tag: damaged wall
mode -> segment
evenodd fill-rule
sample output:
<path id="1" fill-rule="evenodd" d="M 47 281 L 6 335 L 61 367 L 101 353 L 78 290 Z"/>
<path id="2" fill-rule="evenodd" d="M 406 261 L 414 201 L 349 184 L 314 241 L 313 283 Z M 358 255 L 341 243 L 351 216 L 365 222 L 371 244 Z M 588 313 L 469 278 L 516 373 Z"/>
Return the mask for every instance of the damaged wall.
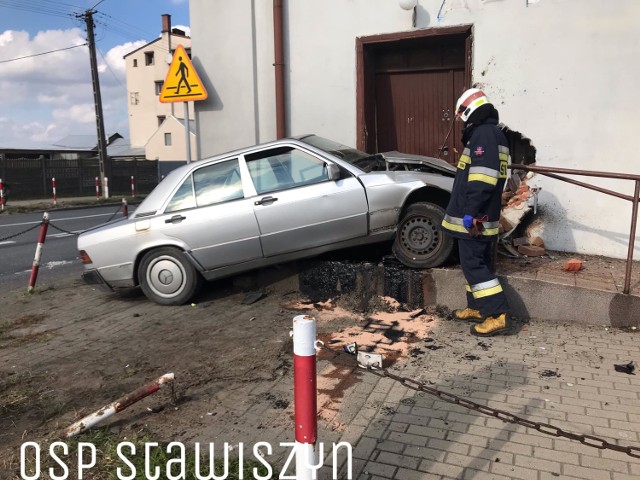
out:
<path id="1" fill-rule="evenodd" d="M 508 0 L 446 0 L 439 21 L 434 13 L 443 5 L 442 0 L 420 0 L 418 27 L 428 27 L 474 23 L 473 81 L 479 83 L 500 111 L 502 122 L 532 139 L 537 151 L 537 165 L 544 166 L 620 172 L 640 174 L 640 165 L 631 153 L 637 117 L 629 102 L 636 88 L 636 79 L 640 73 L 637 20 L 640 16 L 640 2 L 633 0 L 582 0 L 576 3 L 557 0 L 520 1 Z M 541 219 L 544 224 L 544 240 L 548 249 L 597 254 L 621 258 L 626 257 L 631 214 L 631 203 L 619 199 L 554 180 L 538 176 L 528 184 L 542 187 L 539 197 Z M 633 182 L 581 177 L 574 178 L 632 195 L 634 187 Z M 634 256 L 640 256 L 639 241 Z"/>
<path id="2" fill-rule="evenodd" d="M 638 173 L 640 169 L 630 152 L 635 116 L 635 80 L 639 75 L 640 47 L 637 40 L 637 20 L 640 16 L 640 1 L 634 0 L 447 0 L 418 0 L 416 28 L 430 28 L 473 24 L 473 82 L 479 83 L 499 109 L 503 122 L 532 139 L 537 151 L 538 165 Z M 351 145 L 356 145 L 356 37 L 412 30 L 412 13 L 401 9 L 397 0 L 283 0 L 285 16 L 285 61 L 287 97 L 288 134 L 316 133 Z M 200 154 L 204 156 L 275 138 L 273 23 L 272 2 L 207 0 L 190 0 L 193 59 L 211 97 L 196 105 Z M 621 257 L 625 257 L 631 209 L 630 203 L 550 179 L 538 178 L 529 184 L 542 187 L 539 199 L 545 222 L 544 237 L 546 248 Z M 633 183 L 594 179 L 594 183 L 633 194 Z M 640 259 L 640 244 L 635 254 Z"/>

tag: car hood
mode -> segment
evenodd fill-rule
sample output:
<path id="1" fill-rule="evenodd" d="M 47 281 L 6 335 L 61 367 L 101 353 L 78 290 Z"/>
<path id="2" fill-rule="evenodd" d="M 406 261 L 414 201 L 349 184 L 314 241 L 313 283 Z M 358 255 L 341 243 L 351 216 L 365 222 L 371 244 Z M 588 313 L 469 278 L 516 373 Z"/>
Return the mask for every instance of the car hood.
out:
<path id="1" fill-rule="evenodd" d="M 438 173 L 431 173 L 420 171 L 373 171 L 359 176 L 360 180 L 366 188 L 381 187 L 387 185 L 414 184 L 419 183 L 426 185 L 434 186 L 450 192 L 452 189 L 454 177 L 442 175 Z"/>
<path id="2" fill-rule="evenodd" d="M 387 162 L 391 164 L 404 164 L 411 165 L 415 167 L 421 167 L 426 168 L 434 172 L 440 173 L 449 176 L 455 176 L 456 168 L 448 163 L 444 160 L 432 157 L 404 153 L 396 151 L 389 151 L 382 154 Z"/>

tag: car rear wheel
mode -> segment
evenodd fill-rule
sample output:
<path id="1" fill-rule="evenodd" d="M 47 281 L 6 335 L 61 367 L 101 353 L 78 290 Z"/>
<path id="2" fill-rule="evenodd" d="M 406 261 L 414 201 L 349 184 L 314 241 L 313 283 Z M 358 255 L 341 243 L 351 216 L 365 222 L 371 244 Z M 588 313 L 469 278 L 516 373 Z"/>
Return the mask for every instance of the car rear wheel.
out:
<path id="1" fill-rule="evenodd" d="M 400 262 L 409 267 L 416 268 L 430 268 L 442 265 L 450 256 L 454 246 L 454 239 L 441 231 L 440 225 L 445 213 L 440 206 L 426 202 L 421 202 L 410 205 L 398 226 L 395 240 L 393 246 L 393 253 Z"/>
<path id="2" fill-rule="evenodd" d="M 138 275 L 143 293 L 151 300 L 162 305 L 182 305 L 191 299 L 198 291 L 202 284 L 202 278 L 180 249 L 170 247 L 163 247 L 151 251 L 145 254 L 139 266 Z"/>

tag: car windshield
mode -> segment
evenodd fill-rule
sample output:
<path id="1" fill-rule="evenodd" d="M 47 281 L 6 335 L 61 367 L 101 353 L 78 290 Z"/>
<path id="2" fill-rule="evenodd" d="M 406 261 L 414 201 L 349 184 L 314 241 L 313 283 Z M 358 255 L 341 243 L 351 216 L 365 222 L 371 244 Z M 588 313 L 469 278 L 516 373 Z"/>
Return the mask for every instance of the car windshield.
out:
<path id="1" fill-rule="evenodd" d="M 319 149 L 331 154 L 347 162 L 359 167 L 363 159 L 370 159 L 372 155 L 358 150 L 354 148 L 339 143 L 316 135 L 305 135 L 300 137 L 297 137 L 299 140 Z"/>

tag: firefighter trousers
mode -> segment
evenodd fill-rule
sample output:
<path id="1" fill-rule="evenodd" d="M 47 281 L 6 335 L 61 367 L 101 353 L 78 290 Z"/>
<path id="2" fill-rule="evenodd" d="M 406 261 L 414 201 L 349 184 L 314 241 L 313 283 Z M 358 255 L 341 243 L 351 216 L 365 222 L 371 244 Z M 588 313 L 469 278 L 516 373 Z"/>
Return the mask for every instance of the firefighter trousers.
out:
<path id="1" fill-rule="evenodd" d="M 459 256 L 462 269 L 467 282 L 466 286 L 468 307 L 480 311 L 481 316 L 495 316 L 509 311 L 508 303 L 500 282 L 491 268 L 491 262 L 493 242 L 471 239 L 458 239 Z"/>

